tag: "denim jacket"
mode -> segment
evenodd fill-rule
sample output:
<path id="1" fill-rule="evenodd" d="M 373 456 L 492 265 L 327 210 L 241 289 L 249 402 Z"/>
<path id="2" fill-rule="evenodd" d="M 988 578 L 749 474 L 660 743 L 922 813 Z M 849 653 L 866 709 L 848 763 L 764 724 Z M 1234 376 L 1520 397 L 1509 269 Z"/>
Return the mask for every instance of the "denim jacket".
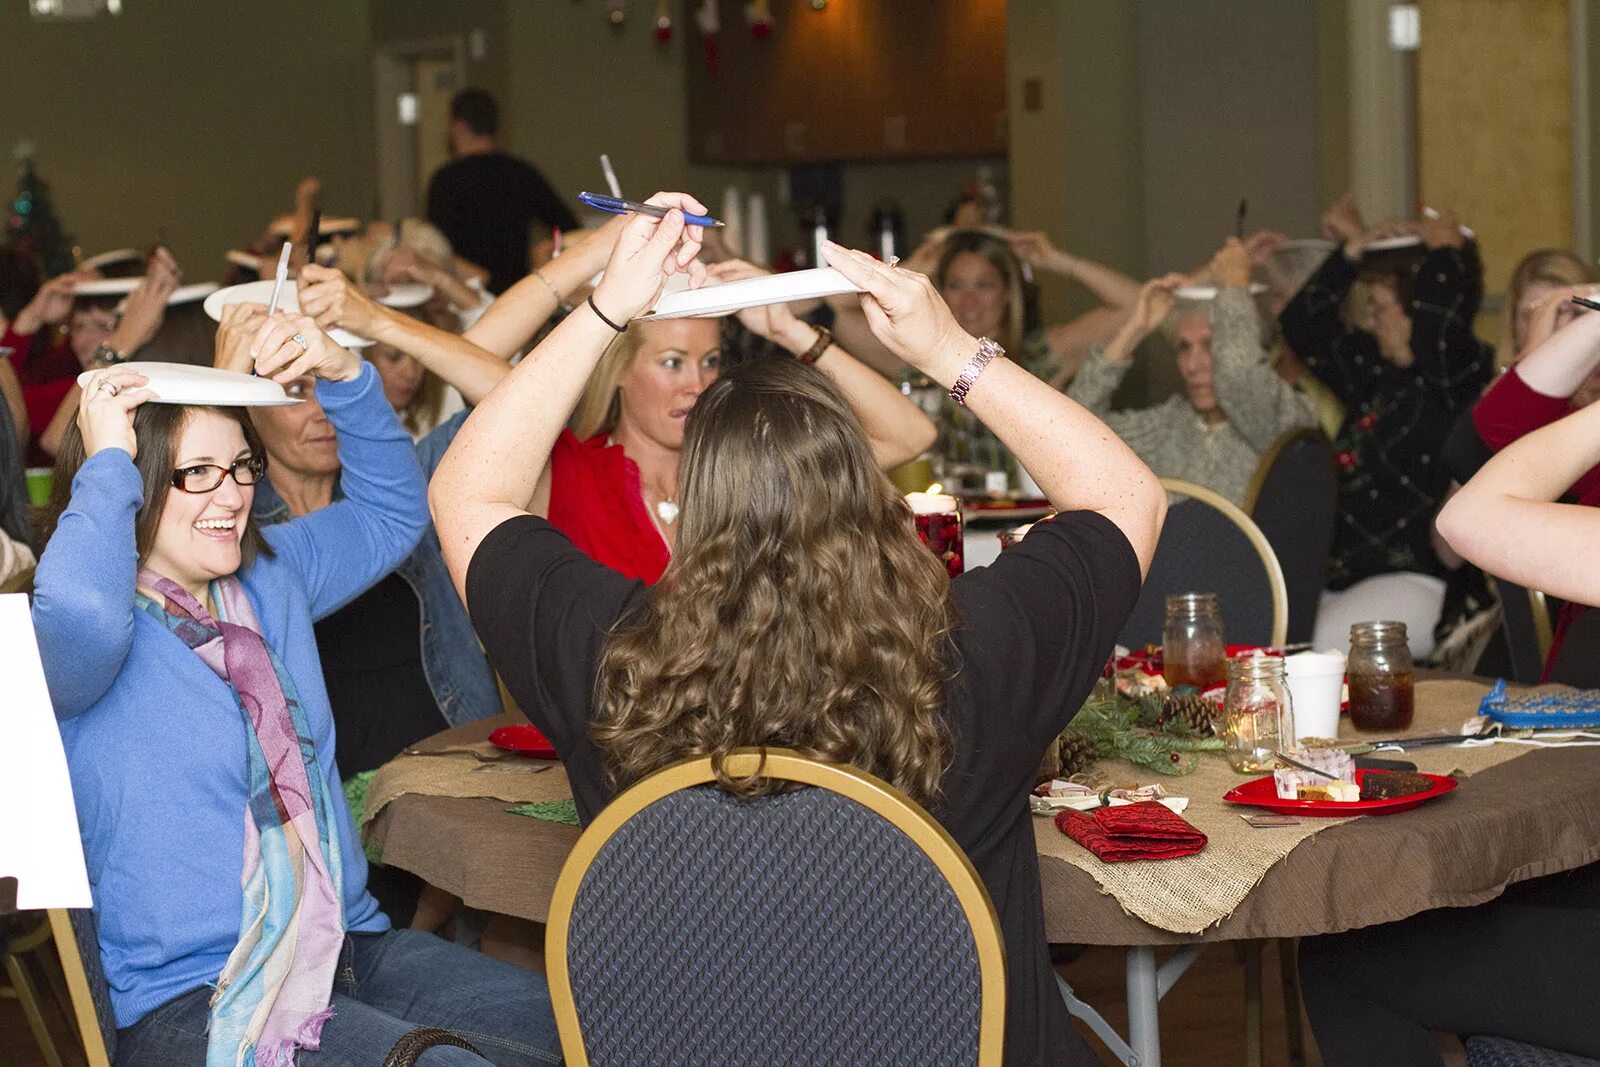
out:
<path id="1" fill-rule="evenodd" d="M 418 597 L 421 621 L 421 646 L 424 672 L 436 703 L 446 721 L 453 726 L 500 713 L 501 705 L 497 683 L 463 605 L 457 595 L 445 565 L 437 533 L 430 523 L 416 549 L 395 569 Z M 425 476 L 430 477 L 470 411 L 457 412 L 416 444 L 417 457 Z M 253 519 L 264 527 L 293 518 L 288 506 L 270 485 L 270 478 L 257 484 L 252 509 Z"/>

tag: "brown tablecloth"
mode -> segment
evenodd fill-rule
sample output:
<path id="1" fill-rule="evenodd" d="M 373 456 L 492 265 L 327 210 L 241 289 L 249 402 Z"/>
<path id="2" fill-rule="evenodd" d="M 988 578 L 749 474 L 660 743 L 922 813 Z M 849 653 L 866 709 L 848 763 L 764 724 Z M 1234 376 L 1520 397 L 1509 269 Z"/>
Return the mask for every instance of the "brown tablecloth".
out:
<path id="1" fill-rule="evenodd" d="M 1040 857 L 1047 935 L 1052 942 L 1117 945 L 1153 945 L 1250 938 L 1303 936 L 1378 924 L 1439 907 L 1470 905 L 1492 899 L 1511 883 L 1600 860 L 1600 748 L 1537 751 L 1472 773 L 1452 794 L 1403 815 L 1347 820 L 1308 837 L 1274 865 L 1225 919 L 1199 933 L 1175 934 L 1130 915 L 1085 872 L 1048 853 Z M 381 849 L 385 863 L 411 871 L 477 908 L 543 922 L 560 865 L 580 833 L 577 828 L 508 813 L 503 800 L 407 795 L 392 800 L 368 827 L 367 840 Z M 444 732 L 420 746 L 427 750 L 480 740 L 495 727 L 519 720 L 500 716 Z M 554 771 L 540 776 L 542 786 L 554 784 Z"/>

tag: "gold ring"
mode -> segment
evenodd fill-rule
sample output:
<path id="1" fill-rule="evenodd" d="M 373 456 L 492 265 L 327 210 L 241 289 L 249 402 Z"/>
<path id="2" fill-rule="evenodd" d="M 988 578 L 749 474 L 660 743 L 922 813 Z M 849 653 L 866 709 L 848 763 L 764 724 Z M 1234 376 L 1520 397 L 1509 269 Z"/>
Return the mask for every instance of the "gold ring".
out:
<path id="1" fill-rule="evenodd" d="M 97 384 L 97 390 L 107 392 L 110 396 L 115 397 L 120 392 L 120 388 L 116 383 L 104 378 L 100 378 Z"/>

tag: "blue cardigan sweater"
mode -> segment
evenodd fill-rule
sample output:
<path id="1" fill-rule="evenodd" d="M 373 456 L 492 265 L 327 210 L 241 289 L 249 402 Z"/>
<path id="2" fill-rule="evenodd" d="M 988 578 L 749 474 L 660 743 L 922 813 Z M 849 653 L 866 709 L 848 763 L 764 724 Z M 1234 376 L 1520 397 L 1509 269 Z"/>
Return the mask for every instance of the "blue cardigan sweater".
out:
<path id="1" fill-rule="evenodd" d="M 245 726 L 232 689 L 156 619 L 135 607 L 135 516 L 142 503 L 142 483 L 128 452 L 109 448 L 88 459 L 73 482 L 71 501 L 38 564 L 33 616 L 48 684 L 66 747 L 98 922 L 101 953 L 119 1028 L 129 1026 L 163 1003 L 217 979 L 239 936 L 247 777 Z M 366 890 L 367 867 L 334 764 L 333 724 L 311 625 L 366 589 L 407 557 L 428 524 L 425 487 L 410 439 L 395 418 L 370 363 L 358 378 L 350 383 L 319 382 L 318 397 L 337 429 L 345 499 L 314 514 L 261 531 L 277 555 L 259 558 L 238 573 L 269 643 L 288 666 L 306 710 L 323 775 L 339 810 L 345 929 L 369 933 L 387 929 L 388 921 Z"/>

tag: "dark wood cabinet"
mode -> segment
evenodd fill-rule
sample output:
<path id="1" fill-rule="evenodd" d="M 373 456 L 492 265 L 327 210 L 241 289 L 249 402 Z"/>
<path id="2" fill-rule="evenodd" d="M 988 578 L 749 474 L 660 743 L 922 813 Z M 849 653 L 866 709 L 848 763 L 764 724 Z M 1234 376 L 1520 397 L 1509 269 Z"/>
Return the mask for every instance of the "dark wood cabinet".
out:
<path id="1" fill-rule="evenodd" d="M 765 41 L 754 38 L 744 16 L 744 0 L 721 0 L 716 72 L 708 70 L 698 29 L 686 23 L 689 154 L 693 162 L 709 164 L 794 164 L 815 162 L 999 156 L 1006 153 L 1006 0 L 830 0 L 818 11 L 809 0 L 772 0 L 775 29 Z"/>

